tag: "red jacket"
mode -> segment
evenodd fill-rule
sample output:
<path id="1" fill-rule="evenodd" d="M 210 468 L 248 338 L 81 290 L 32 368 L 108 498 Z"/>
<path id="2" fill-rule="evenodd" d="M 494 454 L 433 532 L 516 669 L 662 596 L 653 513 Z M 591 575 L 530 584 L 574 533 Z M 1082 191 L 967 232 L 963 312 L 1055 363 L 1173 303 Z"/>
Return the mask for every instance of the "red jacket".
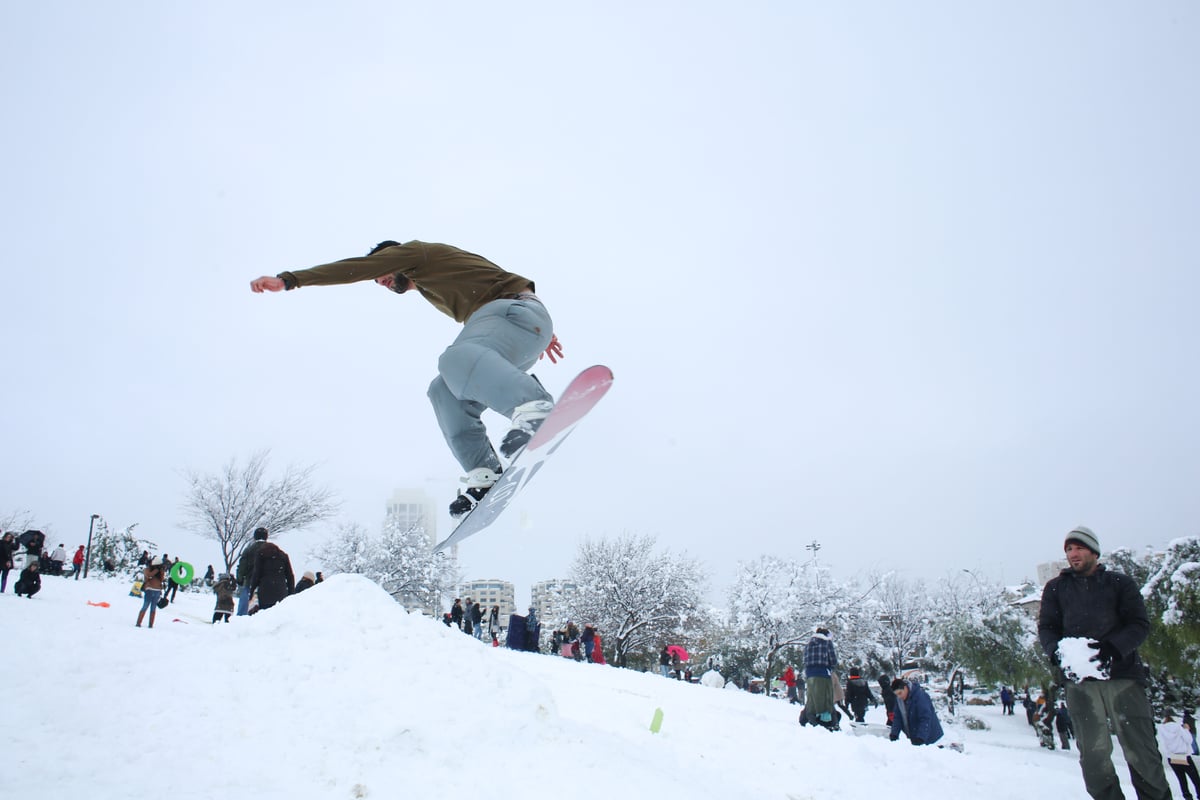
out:
<path id="1" fill-rule="evenodd" d="M 84 558 L 84 551 L 81 546 L 75 553 L 72 561 L 73 565 L 79 566 L 83 564 Z"/>
<path id="2" fill-rule="evenodd" d="M 793 668 L 789 665 L 784 672 L 782 678 L 787 687 L 791 688 L 796 685 L 796 677 Z"/>

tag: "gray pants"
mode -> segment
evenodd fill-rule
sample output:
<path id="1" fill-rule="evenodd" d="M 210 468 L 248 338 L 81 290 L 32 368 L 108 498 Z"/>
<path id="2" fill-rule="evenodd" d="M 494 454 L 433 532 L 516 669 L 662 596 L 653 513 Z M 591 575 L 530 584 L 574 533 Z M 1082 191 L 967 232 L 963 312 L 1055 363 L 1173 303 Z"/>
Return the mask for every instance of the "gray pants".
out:
<path id="1" fill-rule="evenodd" d="M 442 432 L 453 454 L 465 471 L 486 467 L 499 472 L 503 465 L 489 440 L 481 416 L 486 408 L 508 418 L 517 406 L 533 400 L 552 400 L 551 395 L 527 372 L 550 343 L 553 333 L 552 321 L 546 309 L 536 299 L 494 300 L 483 306 L 468 319 L 459 335 L 439 358 L 439 375 L 430 385 L 428 394 Z"/>
<path id="2" fill-rule="evenodd" d="M 1111 759 L 1112 743 L 1108 722 L 1110 718 L 1129 767 L 1132 781 L 1138 800 L 1170 800 L 1171 796 L 1158 746 L 1151 708 L 1143 688 L 1133 680 L 1118 679 L 1106 681 L 1086 681 L 1066 687 L 1067 704 L 1074 727 L 1087 794 L 1096 800 L 1123 800 L 1124 796 Z"/>

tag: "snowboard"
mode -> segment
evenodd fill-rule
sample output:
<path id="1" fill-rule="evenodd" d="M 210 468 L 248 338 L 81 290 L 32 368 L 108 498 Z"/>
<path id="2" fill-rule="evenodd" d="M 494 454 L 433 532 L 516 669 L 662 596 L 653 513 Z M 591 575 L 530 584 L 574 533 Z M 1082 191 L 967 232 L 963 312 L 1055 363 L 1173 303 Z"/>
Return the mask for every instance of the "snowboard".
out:
<path id="1" fill-rule="evenodd" d="M 587 368 L 573 379 L 548 415 L 528 443 L 514 458 L 485 496 L 459 523 L 452 533 L 433 548 L 435 553 L 458 543 L 490 526 L 558 448 L 579 422 L 599 401 L 610 388 L 613 378 L 611 369 L 598 365 Z"/>

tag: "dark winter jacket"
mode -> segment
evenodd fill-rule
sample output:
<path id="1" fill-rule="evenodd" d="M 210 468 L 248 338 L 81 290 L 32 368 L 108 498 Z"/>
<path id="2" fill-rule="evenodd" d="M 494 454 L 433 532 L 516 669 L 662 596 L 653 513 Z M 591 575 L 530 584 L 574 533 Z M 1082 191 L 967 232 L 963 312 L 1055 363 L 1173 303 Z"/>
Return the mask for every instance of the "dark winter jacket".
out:
<path id="1" fill-rule="evenodd" d="M 1055 723 L 1057 731 L 1061 733 L 1073 733 L 1073 727 L 1068 710 L 1065 706 L 1061 706 L 1056 710 Z"/>
<path id="2" fill-rule="evenodd" d="M 913 744 L 933 744 L 943 736 L 943 731 L 930 697 L 920 685 L 910 680 L 908 684 L 908 698 L 903 702 L 898 702 L 890 731 L 890 735 L 893 740 L 897 739 L 902 730 Z"/>
<path id="3" fill-rule="evenodd" d="M 1147 678 L 1146 670 L 1136 650 L 1149 633 L 1149 622 L 1143 598 L 1134 581 L 1122 573 L 1110 571 L 1101 563 L 1090 577 L 1078 575 L 1069 568 L 1047 583 L 1043 591 L 1039 617 L 1039 639 L 1046 656 L 1054 663 L 1059 678 L 1065 680 L 1058 666 L 1056 654 L 1059 641 L 1064 638 L 1081 637 L 1112 644 L 1122 656 L 1114 661 L 1110 671 L 1110 679 L 1134 679 L 1145 685 Z"/>
<path id="4" fill-rule="evenodd" d="M 833 643 L 827 635 L 821 634 L 815 634 L 805 647 L 805 674 L 806 678 L 817 677 L 831 677 L 833 669 L 837 667 L 837 657 Z"/>
<path id="5" fill-rule="evenodd" d="M 254 568 L 257 554 L 265 543 L 266 545 L 266 540 L 254 540 L 244 549 L 240 558 L 236 573 L 237 583 L 241 586 L 249 586 Z"/>
<path id="6" fill-rule="evenodd" d="M 896 703 L 896 698 L 894 693 L 890 687 L 890 681 L 885 675 L 881 675 L 878 680 L 881 696 L 885 705 L 885 709 L 889 715 L 894 714 Z"/>
<path id="7" fill-rule="evenodd" d="M 14 590 L 18 593 L 30 595 L 36 594 L 41 589 L 41 583 L 40 568 L 35 568 L 35 564 L 31 563 L 22 570 Z"/>
<path id="8" fill-rule="evenodd" d="M 269 608 L 291 594 L 294 588 L 294 575 L 289 557 L 274 543 L 264 541 L 256 556 L 250 582 L 251 592 L 258 592 L 258 606 L 261 611 Z"/>
<path id="9" fill-rule="evenodd" d="M 20 548 L 14 537 L 6 536 L 0 540 L 0 569 L 9 570 L 13 569 L 13 555 Z"/>
<path id="10" fill-rule="evenodd" d="M 306 577 L 302 577 L 301 580 L 296 583 L 293 593 L 297 594 L 309 588 L 312 588 L 315 584 L 313 579 Z"/>
<path id="11" fill-rule="evenodd" d="M 846 700 L 853 709 L 865 709 L 868 703 L 876 704 L 876 700 L 866 679 L 859 676 L 851 676 L 847 682 L 845 689 Z"/>
<path id="12" fill-rule="evenodd" d="M 471 605 L 469 612 L 470 619 L 474 626 L 478 627 L 482 621 L 482 609 L 479 603 L 476 602 Z"/>

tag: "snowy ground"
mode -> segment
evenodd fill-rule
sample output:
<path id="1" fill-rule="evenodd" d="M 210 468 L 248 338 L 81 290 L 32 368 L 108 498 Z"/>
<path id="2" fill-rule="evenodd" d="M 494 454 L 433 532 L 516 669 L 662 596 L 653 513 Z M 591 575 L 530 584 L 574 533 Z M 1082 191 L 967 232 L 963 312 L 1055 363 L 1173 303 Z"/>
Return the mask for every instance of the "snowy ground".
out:
<path id="1" fill-rule="evenodd" d="M 1041 750 L 1023 716 L 1002 717 L 998 706 L 972 708 L 992 729 L 975 733 L 947 725 L 947 740 L 964 740 L 966 753 L 797 726 L 797 708 L 782 701 L 549 656 L 494 649 L 427 618 L 410 615 L 366 579 L 340 575 L 259 615 L 212 627 L 213 596 L 183 592 L 150 630 L 133 627 L 141 601 L 128 596 L 128 583 L 44 577 L 42 592 L 32 600 L 13 596 L 14 573 L 0 604 L 5 653 L 0 670 L 6 714 L 0 733 L 0 798 L 79 797 L 102 800 L 161 795 L 178 800 L 218 797 L 288 798 L 597 798 L 764 798 L 825 800 L 874 797 L 996 799 L 1085 796 L 1074 752 Z M 656 707 L 665 711 L 660 734 L 648 730 Z M 1123 762 L 1118 764 L 1128 796 L 1134 797 Z M 868 721 L 883 722 L 882 709 L 869 711 Z"/>

